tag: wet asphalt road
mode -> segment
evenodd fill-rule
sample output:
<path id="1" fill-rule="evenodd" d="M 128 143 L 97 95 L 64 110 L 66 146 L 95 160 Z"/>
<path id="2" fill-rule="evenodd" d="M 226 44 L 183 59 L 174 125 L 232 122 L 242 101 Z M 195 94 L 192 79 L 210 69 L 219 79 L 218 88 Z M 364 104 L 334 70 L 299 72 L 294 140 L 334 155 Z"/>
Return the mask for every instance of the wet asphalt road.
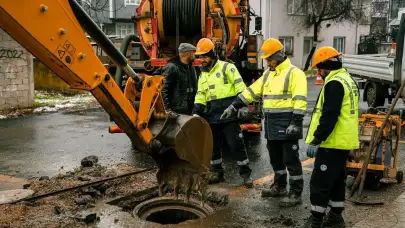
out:
<path id="1" fill-rule="evenodd" d="M 144 154 L 135 152 L 130 141 L 125 134 L 108 134 L 108 126 L 113 124 L 103 109 L 92 109 L 84 111 L 65 112 L 5 120 L 0 120 L 0 158 L 0 174 L 5 174 L 27 178 L 33 176 L 52 175 L 70 170 L 80 165 L 80 161 L 84 156 L 97 155 L 103 165 L 120 162 L 128 162 L 140 167 L 146 167 L 154 165 L 154 161 Z M 262 136 L 246 135 L 246 145 L 253 172 L 253 178 L 256 179 L 272 173 L 265 141 Z M 226 175 L 229 183 L 238 185 L 241 180 L 238 176 L 236 163 L 229 152 L 224 151 Z M 313 86 L 313 79 L 310 79 L 308 93 L 308 111 L 312 111 L 321 86 Z M 307 159 L 304 154 L 306 146 L 301 139 L 300 143 L 301 159 Z M 309 123 L 311 114 L 307 114 L 304 121 L 305 129 Z"/>
<path id="2" fill-rule="evenodd" d="M 134 152 L 130 141 L 125 134 L 108 134 L 109 119 L 107 114 L 100 109 L 86 111 L 57 113 L 45 115 L 6 120 L 0 120 L 0 173 L 25 178 L 46 175 L 52 176 L 72 169 L 80 165 L 80 161 L 84 156 L 97 155 L 103 165 L 122 162 L 131 163 L 139 167 L 149 167 L 155 164 L 147 155 Z M 199 227 L 212 227 L 214 222 L 216 227 L 284 227 L 280 225 L 273 224 L 271 218 L 283 214 L 301 223 L 303 218 L 308 216 L 309 199 L 308 186 L 311 170 L 311 163 L 304 169 L 305 179 L 305 191 L 303 196 L 304 204 L 293 209 L 280 209 L 277 205 L 277 199 L 260 199 L 260 186 L 248 192 L 242 191 L 240 197 L 236 197 L 231 203 L 231 207 L 198 224 Z M 253 178 L 257 179 L 273 173 L 270 163 L 265 141 L 262 136 L 246 136 L 246 143 L 253 172 Z M 224 154 L 227 183 L 234 187 L 241 184 L 237 171 L 236 161 L 232 160 L 231 154 L 225 150 Z M 389 202 L 405 190 L 404 184 L 389 187 L 378 192 L 366 192 L 371 196 L 379 198 Z M 321 87 L 313 85 L 315 79 L 308 79 L 308 113 L 303 122 L 307 129 L 310 119 L 310 115 Z M 345 212 L 350 223 L 357 222 L 373 211 L 371 207 L 355 207 L 348 205 Z M 306 147 L 301 139 L 300 144 L 300 160 L 306 160 Z M 404 160 L 405 156 L 400 152 L 399 167 L 405 170 Z M 367 106 L 363 101 L 360 106 L 360 110 L 366 110 Z M 404 108 L 401 100 L 399 108 Z M 401 152 L 405 150 L 401 146 Z"/>
<path id="3" fill-rule="evenodd" d="M 100 109 L 86 111 L 58 113 L 33 117 L 29 117 L 0 121 L 0 157 L 2 158 L 0 162 L 0 173 L 24 177 L 48 175 L 53 176 L 60 171 L 65 172 L 79 166 L 82 158 L 91 155 L 97 155 L 103 164 L 108 164 L 122 162 L 128 162 L 140 167 L 147 167 L 155 164 L 147 155 L 139 153 L 134 153 L 131 143 L 125 134 L 108 134 L 109 119 L 107 114 Z"/>

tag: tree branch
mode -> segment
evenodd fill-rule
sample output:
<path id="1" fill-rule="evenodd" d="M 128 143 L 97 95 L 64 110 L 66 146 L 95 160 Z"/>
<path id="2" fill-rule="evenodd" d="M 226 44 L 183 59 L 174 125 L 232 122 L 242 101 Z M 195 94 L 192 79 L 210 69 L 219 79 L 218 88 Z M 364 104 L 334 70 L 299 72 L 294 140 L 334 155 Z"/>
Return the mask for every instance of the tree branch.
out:
<path id="1" fill-rule="evenodd" d="M 322 11 L 321 12 L 319 16 L 319 18 L 321 18 L 325 15 L 327 4 L 328 6 L 327 1 L 328 0 L 324 0 L 323 3 Z"/>
<path id="2" fill-rule="evenodd" d="M 338 18 L 342 16 L 347 12 L 345 11 L 341 11 L 341 12 L 333 16 L 322 18 L 321 16 L 319 19 L 320 21 L 324 21 L 333 20 Z"/>

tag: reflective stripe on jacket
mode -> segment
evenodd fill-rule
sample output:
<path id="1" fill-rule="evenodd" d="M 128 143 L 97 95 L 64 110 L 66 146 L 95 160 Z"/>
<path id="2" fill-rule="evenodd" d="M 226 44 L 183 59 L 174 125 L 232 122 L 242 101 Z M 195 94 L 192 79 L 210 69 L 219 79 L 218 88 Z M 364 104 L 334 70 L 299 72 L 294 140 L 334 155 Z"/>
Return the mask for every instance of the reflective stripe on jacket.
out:
<path id="1" fill-rule="evenodd" d="M 211 123 L 216 123 L 236 120 L 236 118 L 224 120 L 220 120 L 220 117 L 226 108 L 230 106 L 234 98 L 246 88 L 246 86 L 242 78 L 235 65 L 224 61 L 217 60 L 214 66 L 208 71 L 202 71 L 198 83 L 198 88 L 195 100 L 195 104 L 199 104 L 206 105 L 207 109 L 206 118 Z"/>
<path id="2" fill-rule="evenodd" d="M 346 70 L 342 68 L 342 69 L 331 71 L 325 79 L 325 85 L 332 81 L 338 81 L 344 86 L 344 94 L 341 111 L 334 129 L 327 139 L 321 143 L 320 147 L 325 148 L 346 150 L 359 149 L 358 126 L 358 117 L 359 93 L 357 85 Z M 322 114 L 322 110 L 324 99 L 324 88 L 322 88 L 316 105 L 314 110 L 306 139 L 306 143 L 309 144 L 314 140 L 314 134 L 317 129 Z"/>
<path id="3" fill-rule="evenodd" d="M 266 138 L 270 140 L 283 140 L 302 139 L 302 121 L 307 109 L 307 79 L 304 72 L 291 64 L 290 60 L 286 59 L 272 71 L 268 70 L 264 72 L 263 76 L 261 77 L 239 95 L 239 97 L 246 105 L 257 100 L 261 97 L 263 101 L 263 110 L 265 114 L 266 124 L 265 122 Z M 291 123 L 301 128 L 301 132 L 297 135 L 286 135 L 285 131 Z"/>

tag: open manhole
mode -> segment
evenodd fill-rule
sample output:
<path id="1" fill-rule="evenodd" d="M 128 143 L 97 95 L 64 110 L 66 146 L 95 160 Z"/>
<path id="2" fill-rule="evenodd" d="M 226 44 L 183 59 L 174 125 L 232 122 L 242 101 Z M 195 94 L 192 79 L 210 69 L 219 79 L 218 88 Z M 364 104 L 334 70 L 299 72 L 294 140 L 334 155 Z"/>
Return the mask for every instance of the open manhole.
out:
<path id="1" fill-rule="evenodd" d="M 178 224 L 189 220 L 193 220 L 207 217 L 215 211 L 208 205 L 201 206 L 200 203 L 191 199 L 187 204 L 181 199 L 177 200 L 169 197 L 159 197 L 161 198 L 156 198 L 143 202 L 135 207 L 133 212 L 134 216 L 146 221 L 162 224 Z"/>

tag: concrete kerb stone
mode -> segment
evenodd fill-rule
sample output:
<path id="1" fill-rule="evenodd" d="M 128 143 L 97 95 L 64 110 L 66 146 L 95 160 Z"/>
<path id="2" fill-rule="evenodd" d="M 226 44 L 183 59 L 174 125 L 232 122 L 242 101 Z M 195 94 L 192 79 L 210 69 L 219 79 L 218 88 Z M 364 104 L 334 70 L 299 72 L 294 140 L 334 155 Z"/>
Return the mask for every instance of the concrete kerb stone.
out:
<path id="1" fill-rule="evenodd" d="M 401 227 L 405 227 L 405 193 L 403 193 L 391 204 L 382 207 L 374 213 L 371 214 L 364 219 L 353 226 L 353 228 L 372 228 L 389 227 L 393 227 L 397 228 Z"/>

